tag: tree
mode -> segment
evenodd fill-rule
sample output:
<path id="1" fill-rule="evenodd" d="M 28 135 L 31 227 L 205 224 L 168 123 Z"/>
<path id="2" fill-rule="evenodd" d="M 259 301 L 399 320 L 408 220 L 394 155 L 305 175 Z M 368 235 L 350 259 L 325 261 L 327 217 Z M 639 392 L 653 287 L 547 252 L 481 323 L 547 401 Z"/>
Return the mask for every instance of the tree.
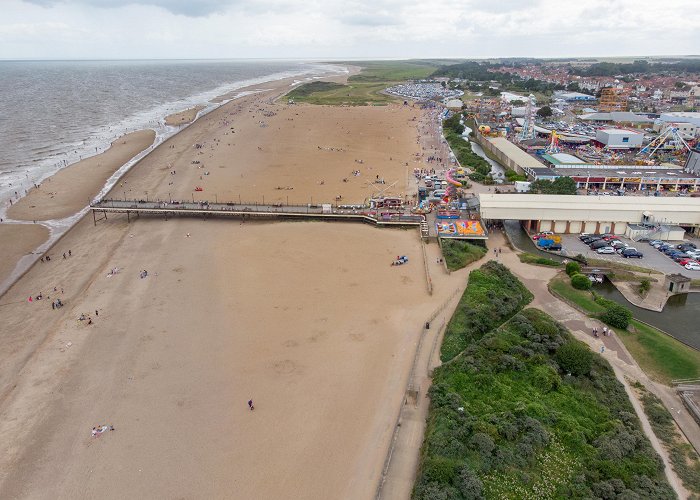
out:
<path id="1" fill-rule="evenodd" d="M 570 276 L 570 277 L 574 275 L 575 274 L 579 274 L 581 270 L 581 267 L 579 263 L 575 261 L 571 261 L 566 264 L 566 274 Z"/>
<path id="2" fill-rule="evenodd" d="M 544 105 L 546 106 L 543 106 L 537 111 L 537 115 L 541 117 L 542 118 L 548 118 L 552 116 L 553 112 L 550 106 Z"/>
<path id="3" fill-rule="evenodd" d="M 616 303 L 606 304 L 606 310 L 601 314 L 600 319 L 607 324 L 614 327 L 623 329 L 627 328 L 632 317 L 631 311 L 627 308 Z"/>
<path id="4" fill-rule="evenodd" d="M 532 182 L 530 186 L 530 193 L 549 194 L 572 195 L 576 194 L 576 182 L 569 177 L 559 177 L 552 181 L 545 179 L 538 179 Z"/>
<path id="5" fill-rule="evenodd" d="M 581 290 L 589 290 L 592 286 L 589 278 L 585 275 L 579 273 L 571 276 L 571 285 L 575 288 Z"/>
<path id="6" fill-rule="evenodd" d="M 581 342 L 577 341 L 569 341 L 560 346 L 555 355 L 557 361 L 562 370 L 576 376 L 588 374 L 592 367 L 593 355 L 589 348 Z"/>

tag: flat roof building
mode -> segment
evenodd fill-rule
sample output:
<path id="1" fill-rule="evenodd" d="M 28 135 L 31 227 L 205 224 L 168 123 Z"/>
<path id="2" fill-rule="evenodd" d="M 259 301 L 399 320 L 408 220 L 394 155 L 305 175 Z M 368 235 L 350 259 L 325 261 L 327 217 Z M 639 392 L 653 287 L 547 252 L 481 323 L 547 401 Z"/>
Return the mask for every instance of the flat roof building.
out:
<path id="1" fill-rule="evenodd" d="M 641 148 L 644 138 L 643 134 L 623 129 L 618 129 L 611 128 L 607 129 L 601 129 L 596 132 L 596 141 L 600 143 L 609 149 L 630 149 Z"/>

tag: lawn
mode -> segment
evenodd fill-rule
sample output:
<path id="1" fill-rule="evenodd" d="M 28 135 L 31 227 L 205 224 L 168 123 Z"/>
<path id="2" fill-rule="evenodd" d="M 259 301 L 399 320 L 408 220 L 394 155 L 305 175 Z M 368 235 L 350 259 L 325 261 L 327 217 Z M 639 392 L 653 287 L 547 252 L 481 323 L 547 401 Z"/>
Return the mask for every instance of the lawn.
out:
<path id="1" fill-rule="evenodd" d="M 536 255 L 525 252 L 526 253 L 519 253 L 518 256 L 521 262 L 535 265 L 539 265 L 549 267 L 558 267 L 562 265 L 561 262 L 541 256 Z"/>
<path id="2" fill-rule="evenodd" d="M 288 93 L 286 97 L 295 101 L 319 105 L 350 105 L 354 106 L 371 105 L 385 105 L 396 98 L 380 92 L 396 83 L 412 79 L 420 79 L 428 77 L 438 67 L 427 62 L 411 61 L 355 61 L 345 63 L 363 67 L 361 72 L 350 77 L 346 85 L 334 83 L 317 81 L 300 85 Z"/>
<path id="3" fill-rule="evenodd" d="M 487 250 L 484 246 L 472 244 L 462 240 L 441 239 L 442 252 L 449 271 L 455 271 L 461 269 L 474 262 L 482 258 L 485 254 Z"/>
<path id="4" fill-rule="evenodd" d="M 676 340 L 672 337 L 652 327 L 633 319 L 631 323 L 631 331 L 615 329 L 619 337 L 627 349 L 645 373 L 661 383 L 669 384 L 672 379 L 700 378 L 700 352 Z M 592 292 L 573 289 L 567 276 L 557 276 L 549 282 L 549 288 L 556 294 L 575 304 L 582 310 L 593 316 L 604 311 L 604 307 L 595 302 Z"/>
<path id="5" fill-rule="evenodd" d="M 618 335 L 623 341 L 626 347 L 643 370 L 651 377 L 667 385 L 674 379 L 700 378 L 700 352 L 691 348 L 654 328 L 638 321 L 631 320 L 635 333 L 624 330 L 615 329 Z"/>
<path id="6" fill-rule="evenodd" d="M 549 284 L 549 288 L 558 295 L 577 305 L 582 310 L 592 315 L 604 312 L 605 308 L 601 305 L 596 303 L 593 295 L 590 291 L 578 290 L 571 286 L 570 279 L 567 275 L 562 274 L 554 277 Z"/>

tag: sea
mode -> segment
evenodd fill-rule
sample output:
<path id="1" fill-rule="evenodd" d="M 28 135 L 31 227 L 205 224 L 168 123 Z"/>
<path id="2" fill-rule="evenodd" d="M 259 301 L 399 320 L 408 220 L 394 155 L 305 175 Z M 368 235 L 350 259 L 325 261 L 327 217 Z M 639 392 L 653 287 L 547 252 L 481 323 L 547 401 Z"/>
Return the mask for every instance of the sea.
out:
<path id="1" fill-rule="evenodd" d="M 127 132 L 148 128 L 156 131 L 158 143 L 177 132 L 177 128 L 165 126 L 164 116 L 202 104 L 207 106 L 201 113 L 205 113 L 221 104 L 209 102 L 214 98 L 248 86 L 291 77 L 298 78 L 297 83 L 326 74 L 345 72 L 345 68 L 333 65 L 298 61 L 242 60 L 114 60 L 108 61 L 0 61 L 0 206 L 7 207 L 10 198 L 23 195 L 25 191 L 66 166 L 107 149 L 113 140 Z"/>

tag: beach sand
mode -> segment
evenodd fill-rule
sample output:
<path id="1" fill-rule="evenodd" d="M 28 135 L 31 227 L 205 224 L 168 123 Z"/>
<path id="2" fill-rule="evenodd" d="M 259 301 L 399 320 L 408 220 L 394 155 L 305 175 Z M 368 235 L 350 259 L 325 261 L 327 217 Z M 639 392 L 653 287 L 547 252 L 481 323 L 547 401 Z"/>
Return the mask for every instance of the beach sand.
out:
<path id="1" fill-rule="evenodd" d="M 2 283 L 11 273 L 20 258 L 30 253 L 48 239 L 49 235 L 49 231 L 45 226 L 38 224 L 0 224 L 0 254 L 2 257 L 0 260 L 0 283 Z"/>
<path id="2" fill-rule="evenodd" d="M 87 158 L 61 170 L 43 182 L 40 187 L 31 189 L 28 194 L 13 205 L 7 211 L 7 217 L 16 220 L 47 220 L 64 218 L 77 212 L 88 204 L 88 200 L 94 198 L 102 188 L 109 177 L 120 167 L 137 154 L 153 144 L 155 132 L 151 130 L 143 130 L 124 135 L 112 143 L 111 147 L 103 153 Z"/>
<path id="3" fill-rule="evenodd" d="M 191 122 L 195 119 L 198 112 L 205 108 L 202 104 L 179 112 L 168 115 L 165 119 L 165 124 L 170 126 L 174 126 L 183 125 Z"/>
<path id="4" fill-rule="evenodd" d="M 437 244 L 428 248 L 434 295 L 428 295 L 418 230 L 382 229 L 360 224 L 296 222 L 242 223 L 236 220 L 159 219 L 143 217 L 128 224 L 124 216 L 112 216 L 94 226 L 91 216 L 84 218 L 51 249 L 52 261 L 35 265 L 2 296 L 3 318 L 0 364 L 0 498 L 238 498 L 373 499 L 405 388 L 419 334 L 426 319 L 464 282 L 459 272 L 448 276 L 436 262 Z M 405 191 L 417 132 L 412 117 L 420 112 L 410 107 L 320 108 L 271 104 L 275 91 L 236 100 L 208 114 L 156 149 L 129 172 L 113 196 L 191 196 L 194 183 L 204 182 L 203 198 L 244 188 L 251 197 L 276 195 L 275 185 L 291 183 L 290 201 L 331 199 L 341 186 L 344 199 L 361 200 L 374 190 L 368 183 L 379 173 Z M 93 439 L 89 431 L 96 425 L 113 425 L 117 430 Z M 396 268 L 389 265 L 397 255 L 407 255 L 410 263 Z M 341 180 L 356 168 L 363 173 L 346 184 Z M 49 303 L 58 296 L 66 306 L 54 311 Z M 26 297 L 42 292 L 46 299 L 29 303 Z M 82 312 L 92 318 L 93 324 L 77 320 Z M 255 401 L 255 412 L 246 408 L 249 397 Z"/>

